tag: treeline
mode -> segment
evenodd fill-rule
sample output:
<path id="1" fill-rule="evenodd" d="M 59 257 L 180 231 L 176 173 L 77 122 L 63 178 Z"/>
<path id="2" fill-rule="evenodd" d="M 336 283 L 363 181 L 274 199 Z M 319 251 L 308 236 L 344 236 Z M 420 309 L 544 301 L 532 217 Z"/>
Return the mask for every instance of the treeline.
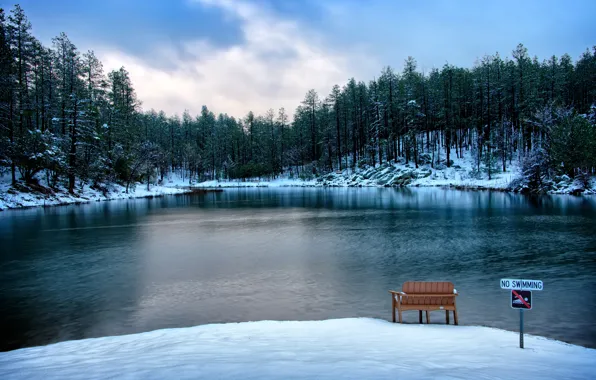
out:
<path id="1" fill-rule="evenodd" d="M 0 10 L 0 169 L 11 173 L 13 184 L 19 175 L 27 183 L 36 183 L 43 178 L 49 187 L 65 184 L 71 193 L 75 191 L 77 180 L 98 187 L 116 181 L 128 184 L 141 180 L 151 183 L 173 170 L 190 179 L 241 178 L 278 175 L 283 172 L 304 176 L 318 172 L 400 161 L 414 165 L 451 166 L 453 157 L 471 153 L 478 173 L 506 172 L 513 161 L 521 160 L 531 175 L 540 177 L 566 174 L 571 177 L 593 173 L 596 162 L 595 104 L 596 100 L 596 47 L 583 53 L 575 64 L 569 54 L 540 61 L 519 44 L 510 58 L 501 58 L 498 54 L 485 56 L 470 69 L 448 65 L 424 73 L 419 71 L 415 60 L 409 56 L 401 73 L 387 66 L 379 77 L 367 83 L 351 79 L 343 86 L 336 85 L 325 98 L 311 89 L 296 109 L 292 121 L 283 108 L 257 117 L 251 112 L 240 120 L 225 114 L 216 115 L 204 105 L 200 115 L 167 116 L 164 112 L 142 111 L 128 73 L 124 68 L 106 74 L 93 51 L 81 54 L 64 33 L 53 39 L 51 48 L 45 47 L 31 34 L 31 24 L 18 4 L 7 17 Z"/>

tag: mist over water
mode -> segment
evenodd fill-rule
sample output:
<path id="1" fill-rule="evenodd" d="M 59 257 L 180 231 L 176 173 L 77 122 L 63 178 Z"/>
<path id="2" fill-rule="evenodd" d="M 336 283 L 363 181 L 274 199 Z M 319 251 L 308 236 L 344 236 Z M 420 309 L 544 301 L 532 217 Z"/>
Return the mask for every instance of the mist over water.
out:
<path id="1" fill-rule="evenodd" d="M 461 324 L 490 326 L 517 331 L 519 313 L 510 308 L 510 294 L 498 286 L 501 278 L 544 280 L 544 290 L 533 293 L 533 309 L 525 314 L 526 332 L 596 348 L 596 325 L 593 320 L 596 303 L 596 198 L 559 196 L 529 197 L 515 194 L 434 189 L 362 189 L 266 188 L 262 189 L 232 189 L 222 192 L 49 208 L 0 212 L 0 350 L 7 350 L 68 340 L 212 323 L 263 320 L 311 320 L 348 317 L 391 318 L 391 301 L 387 289 L 398 289 L 407 280 L 445 280 L 454 282 L 460 295 L 457 300 Z M 431 313 L 431 321 L 444 324 L 444 313 Z M 417 323 L 417 312 L 404 313 L 406 322 Z"/>

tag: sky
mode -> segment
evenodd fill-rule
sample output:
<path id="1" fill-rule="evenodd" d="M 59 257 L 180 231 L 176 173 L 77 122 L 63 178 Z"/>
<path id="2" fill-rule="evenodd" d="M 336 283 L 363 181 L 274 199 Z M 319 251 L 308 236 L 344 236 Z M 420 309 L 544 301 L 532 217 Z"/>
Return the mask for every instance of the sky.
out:
<path id="1" fill-rule="evenodd" d="M 185 109 L 197 115 L 204 104 L 214 111 L 242 117 L 252 110 L 258 115 L 283 106 L 291 114 L 300 103 L 309 89 L 314 89 L 324 98 L 335 84 L 344 85 L 350 77 L 365 81 L 373 80 L 385 65 L 400 71 L 407 56 L 415 57 L 422 72 L 447 63 L 470 68 L 482 56 L 498 52 L 505 58 L 521 42 L 528 48 L 530 55 L 543 59 L 568 53 L 575 59 L 596 44 L 596 27 L 592 21 L 596 10 L 596 1 L 508 0 L 491 1 L 459 0 L 424 0 L 418 1 L 376 0 L 20 0 L 20 4 L 32 23 L 34 35 L 49 46 L 53 37 L 64 31 L 81 51 L 93 50 L 103 63 L 105 72 L 124 66 L 130 73 L 135 89 L 144 109 L 164 110 L 168 114 L 181 114 Z M 0 0 L 0 7 L 11 9 L 14 1 Z"/>

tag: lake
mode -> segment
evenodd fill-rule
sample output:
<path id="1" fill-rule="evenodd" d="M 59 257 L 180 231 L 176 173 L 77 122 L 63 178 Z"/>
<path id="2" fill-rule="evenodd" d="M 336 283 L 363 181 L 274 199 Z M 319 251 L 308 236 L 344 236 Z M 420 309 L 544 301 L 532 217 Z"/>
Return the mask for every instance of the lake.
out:
<path id="1" fill-rule="evenodd" d="M 596 198 L 565 196 L 528 197 L 516 194 L 424 188 L 405 189 L 379 188 L 260 188 L 254 189 L 229 189 L 219 193 L 196 194 L 58 207 L 6 211 L 0 213 L 0 325 L 2 329 L 0 351 L 75 339 L 125 334 L 210 323 L 264 320 L 313 320 L 348 317 L 392 318 L 389 289 L 399 290 L 405 280 L 453 281 L 459 293 L 458 304 L 460 324 L 489 326 L 518 331 L 519 312 L 510 308 L 510 293 L 499 288 L 499 278 L 523 278 L 544 280 L 544 290 L 533 293 L 533 310 L 525 312 L 526 332 L 596 348 Z M 417 323 L 418 312 L 405 312 L 405 322 Z M 432 323 L 444 323 L 444 313 L 431 313 Z"/>

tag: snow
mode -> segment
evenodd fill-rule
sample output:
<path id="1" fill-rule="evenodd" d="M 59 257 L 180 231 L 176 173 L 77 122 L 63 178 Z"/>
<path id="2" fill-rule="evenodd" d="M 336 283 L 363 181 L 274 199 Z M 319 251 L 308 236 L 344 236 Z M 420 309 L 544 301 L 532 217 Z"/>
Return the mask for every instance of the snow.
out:
<path id="1" fill-rule="evenodd" d="M 178 176 L 174 176 L 164 179 L 164 183 L 161 185 L 152 184 L 149 191 L 145 184 L 138 183 L 131 187 L 127 194 L 125 186 L 117 184 L 109 185 L 108 190 L 105 194 L 101 191 L 96 189 L 92 189 L 89 184 L 81 186 L 77 183 L 74 195 L 69 194 L 67 190 L 63 186 L 59 186 L 57 190 L 50 194 L 45 194 L 35 191 L 16 191 L 10 187 L 10 175 L 6 174 L 0 177 L 0 211 L 5 209 L 25 207 L 47 206 L 111 200 L 161 196 L 165 195 L 180 194 L 192 191 L 186 183 Z"/>
<path id="2" fill-rule="evenodd" d="M 501 162 L 496 163 L 490 180 L 482 164 L 480 174 L 476 170 L 476 166 L 470 152 L 464 152 L 463 157 L 458 157 L 453 154 L 451 158 L 453 162 L 449 168 L 444 165 L 435 169 L 428 164 L 420 164 L 417 169 L 414 162 L 405 163 L 404 161 L 378 164 L 374 167 L 369 166 L 353 169 L 349 168 L 341 171 L 324 174 L 313 179 L 306 180 L 291 178 L 286 174 L 274 179 L 252 179 L 244 181 L 235 180 L 207 181 L 191 185 L 200 188 L 278 187 L 399 187 L 403 186 L 414 187 L 450 187 L 461 189 L 511 191 L 511 182 L 520 176 L 519 162 L 515 161 L 506 163 L 506 172 L 502 172 Z M 591 187 L 585 190 L 578 183 L 571 180 L 556 183 L 554 189 L 549 193 L 556 194 L 563 194 L 580 193 L 585 195 L 596 194 L 596 178 L 593 178 Z M 445 153 L 441 152 L 441 159 L 445 160 Z"/>
<path id="3" fill-rule="evenodd" d="M 0 376 L 3 380 L 22 379 L 199 379 L 418 379 L 425 378 L 482 379 L 592 379 L 596 370 L 596 350 L 534 336 L 525 336 L 525 349 L 518 349 L 518 337 L 516 333 L 484 327 L 443 325 L 401 325 L 370 318 L 354 318 L 320 321 L 286 322 L 264 321 L 233 324 L 216 324 L 177 329 L 159 330 L 140 334 L 73 341 L 0 353 Z"/>
<path id="4" fill-rule="evenodd" d="M 271 180 L 265 180 L 255 179 L 247 181 L 208 181 L 199 183 L 192 186 L 204 188 L 224 187 L 284 187 L 291 186 L 308 187 L 312 186 L 349 187 L 415 186 L 430 187 L 434 186 L 449 187 L 504 190 L 508 188 L 511 181 L 519 175 L 518 165 L 514 162 L 511 166 L 507 161 L 507 172 L 503 173 L 499 170 L 495 170 L 490 179 L 486 173 L 473 174 L 475 166 L 469 152 L 466 152 L 462 158 L 452 156 L 453 165 L 449 167 L 433 168 L 427 164 L 415 168 L 414 161 L 406 165 L 404 161 L 387 163 L 373 167 L 368 166 L 354 170 L 350 169 L 345 169 L 339 173 L 334 172 L 320 176 L 315 179 L 305 180 L 282 177 Z M 445 159 L 443 151 L 441 158 Z"/>
<path id="5" fill-rule="evenodd" d="M 226 181 L 220 181 L 214 180 L 201 182 L 193 185 L 193 187 L 204 188 L 235 188 L 258 187 L 313 187 L 317 185 L 316 180 L 305 180 L 285 178 L 277 178 L 279 179 L 267 180 L 256 179 L 245 181 L 234 180 Z"/>

